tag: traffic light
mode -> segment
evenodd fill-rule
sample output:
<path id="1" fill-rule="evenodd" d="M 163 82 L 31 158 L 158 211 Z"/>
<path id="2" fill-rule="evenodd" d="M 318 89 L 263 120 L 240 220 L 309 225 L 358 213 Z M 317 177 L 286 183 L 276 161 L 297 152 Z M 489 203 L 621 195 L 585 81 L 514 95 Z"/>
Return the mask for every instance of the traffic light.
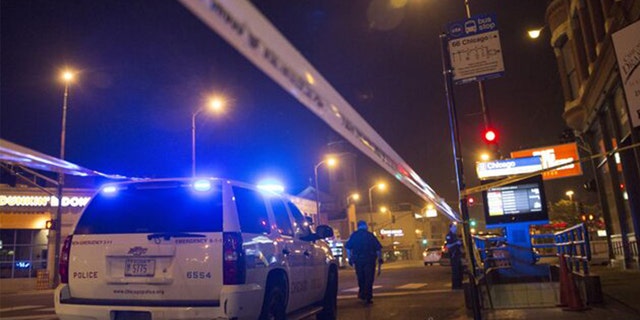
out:
<path id="1" fill-rule="evenodd" d="M 472 197 L 468 197 L 467 200 L 467 205 L 469 206 L 473 206 L 475 203 L 475 199 Z"/>
<path id="2" fill-rule="evenodd" d="M 469 223 L 471 227 L 475 227 L 477 224 L 475 219 L 470 219 L 470 222 Z"/>
<path id="3" fill-rule="evenodd" d="M 488 128 L 489 129 L 485 129 L 483 133 L 483 139 L 486 143 L 491 144 L 497 143 L 498 136 L 496 131 L 494 129 Z"/>

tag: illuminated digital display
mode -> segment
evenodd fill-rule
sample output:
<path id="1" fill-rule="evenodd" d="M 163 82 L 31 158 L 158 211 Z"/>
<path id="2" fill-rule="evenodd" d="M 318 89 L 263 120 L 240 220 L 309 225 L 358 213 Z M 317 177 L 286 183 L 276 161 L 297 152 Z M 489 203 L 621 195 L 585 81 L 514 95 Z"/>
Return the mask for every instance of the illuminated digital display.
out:
<path id="1" fill-rule="evenodd" d="M 485 212 L 486 225 L 505 223 L 533 221 L 548 221 L 548 216 L 542 179 L 541 175 L 531 178 L 507 185 L 493 188 L 483 192 Z"/>

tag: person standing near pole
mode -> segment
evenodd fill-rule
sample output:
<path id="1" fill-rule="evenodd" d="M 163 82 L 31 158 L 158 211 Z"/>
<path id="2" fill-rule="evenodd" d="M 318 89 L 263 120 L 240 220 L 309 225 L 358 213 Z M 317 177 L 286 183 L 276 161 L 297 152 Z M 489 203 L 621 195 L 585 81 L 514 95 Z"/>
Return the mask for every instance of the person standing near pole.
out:
<path id="1" fill-rule="evenodd" d="M 462 266 L 462 244 L 461 240 L 457 237 L 457 225 L 454 221 L 450 225 L 450 230 L 446 237 L 446 244 L 445 244 L 450 256 L 452 275 L 452 289 L 456 290 L 458 289 L 462 289 L 462 281 L 463 277 Z"/>
<path id="2" fill-rule="evenodd" d="M 350 265 L 355 267 L 359 289 L 358 298 L 365 301 L 366 304 L 372 304 L 372 294 L 376 262 L 381 265 L 383 263 L 381 250 L 382 246 L 374 234 L 367 230 L 367 223 L 361 219 L 357 224 L 358 229 L 352 233 L 349 239 L 345 245 L 347 252 Z"/>

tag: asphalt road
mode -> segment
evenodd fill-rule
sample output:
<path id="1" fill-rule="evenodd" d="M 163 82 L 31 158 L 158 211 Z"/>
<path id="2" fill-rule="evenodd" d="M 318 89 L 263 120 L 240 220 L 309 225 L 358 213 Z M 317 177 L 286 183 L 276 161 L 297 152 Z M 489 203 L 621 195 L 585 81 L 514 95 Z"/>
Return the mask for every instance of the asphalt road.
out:
<path id="1" fill-rule="evenodd" d="M 350 269 L 342 269 L 340 275 L 340 285 L 338 305 L 338 319 L 416 319 L 429 320 L 452 319 L 468 319 L 464 307 L 464 296 L 462 291 L 451 291 L 450 267 L 438 266 L 423 266 L 421 261 L 400 261 L 383 265 L 381 276 L 376 279 L 374 285 L 374 304 L 366 306 L 357 297 L 357 284 L 354 271 Z"/>

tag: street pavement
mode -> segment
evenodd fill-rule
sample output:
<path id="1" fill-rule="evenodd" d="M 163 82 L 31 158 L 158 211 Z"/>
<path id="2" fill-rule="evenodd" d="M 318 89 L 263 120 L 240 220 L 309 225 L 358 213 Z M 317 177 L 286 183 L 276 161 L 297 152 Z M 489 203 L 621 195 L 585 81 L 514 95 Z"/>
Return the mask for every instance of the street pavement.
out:
<path id="1" fill-rule="evenodd" d="M 378 286 L 374 291 L 374 303 L 367 306 L 357 299 L 352 287 L 356 286 L 354 270 L 342 269 L 340 275 L 340 290 L 338 300 L 338 319 L 403 319 L 432 320 L 449 319 L 460 320 L 473 318 L 471 312 L 465 307 L 464 291 L 450 291 L 450 268 L 438 266 L 423 267 L 421 261 L 399 261 L 383 265 L 382 277 L 375 280 Z M 604 303 L 589 306 L 588 310 L 578 312 L 566 311 L 558 307 L 532 308 L 488 309 L 482 310 L 482 318 L 490 320 L 515 319 L 567 319 L 571 320 L 640 319 L 640 270 L 624 270 L 602 266 L 592 266 L 591 273 L 599 275 L 604 298 Z M 7 293 L 0 294 L 0 319 L 55 319 L 52 308 L 51 290 Z M 15 307 L 18 299 L 26 300 L 23 307 Z M 34 310 L 28 313 L 16 313 L 21 309 L 26 312 L 27 307 Z M 33 309 L 37 305 L 41 305 L 40 309 Z"/>

